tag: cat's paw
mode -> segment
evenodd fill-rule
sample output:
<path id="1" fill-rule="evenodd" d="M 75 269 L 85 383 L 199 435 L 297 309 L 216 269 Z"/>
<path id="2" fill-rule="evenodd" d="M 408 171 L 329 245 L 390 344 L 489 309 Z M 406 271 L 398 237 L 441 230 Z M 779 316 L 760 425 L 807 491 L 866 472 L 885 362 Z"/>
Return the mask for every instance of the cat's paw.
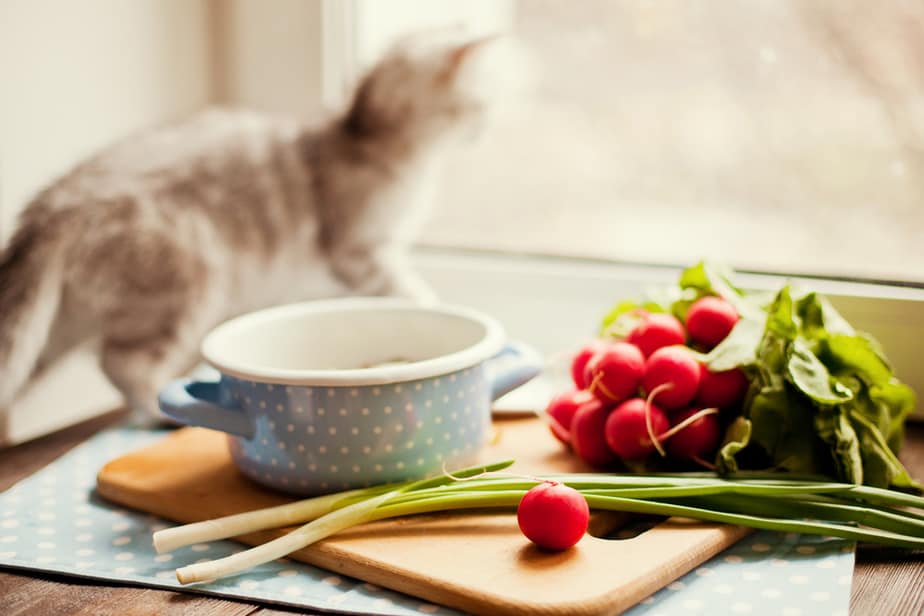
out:
<path id="1" fill-rule="evenodd" d="M 144 429 L 154 429 L 178 427 L 183 425 L 165 415 L 154 405 L 135 405 L 130 409 L 129 416 L 126 422 L 130 427 Z"/>
<path id="2" fill-rule="evenodd" d="M 416 304 L 423 306 L 433 306 L 440 303 L 439 298 L 433 289 L 421 278 L 415 275 L 408 274 L 400 277 L 396 284 L 396 290 L 395 295 L 412 301 Z"/>

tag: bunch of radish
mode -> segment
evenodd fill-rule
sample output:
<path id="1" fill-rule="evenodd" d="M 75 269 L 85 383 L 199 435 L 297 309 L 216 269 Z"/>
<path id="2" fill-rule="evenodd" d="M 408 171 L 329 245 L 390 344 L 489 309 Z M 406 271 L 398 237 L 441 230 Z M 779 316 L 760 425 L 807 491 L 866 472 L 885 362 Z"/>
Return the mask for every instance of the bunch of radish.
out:
<path id="1" fill-rule="evenodd" d="M 599 339 L 588 343 L 575 354 L 571 362 L 571 375 L 575 388 L 555 396 L 546 409 L 551 432 L 583 460 L 594 467 L 607 468 L 619 462 L 638 464 L 655 455 L 682 463 L 695 463 L 709 468 L 722 436 L 721 409 L 733 408 L 742 401 L 749 384 L 746 375 L 739 370 L 712 372 L 698 358 L 722 341 L 740 318 L 734 307 L 722 298 L 705 295 L 690 306 L 684 323 L 670 314 L 634 311 L 632 328 L 620 339 Z"/>

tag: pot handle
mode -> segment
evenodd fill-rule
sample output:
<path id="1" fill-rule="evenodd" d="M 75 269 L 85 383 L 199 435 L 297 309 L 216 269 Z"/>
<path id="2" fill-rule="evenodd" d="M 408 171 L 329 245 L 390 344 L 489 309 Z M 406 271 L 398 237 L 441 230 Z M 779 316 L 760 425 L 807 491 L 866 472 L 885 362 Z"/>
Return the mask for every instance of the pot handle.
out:
<path id="1" fill-rule="evenodd" d="M 171 382 L 159 393 L 159 405 L 162 412 L 170 418 L 184 425 L 206 427 L 249 439 L 254 435 L 254 427 L 248 415 L 239 407 L 229 401 L 220 399 L 219 381 L 209 381 L 181 378 Z"/>
<path id="2" fill-rule="evenodd" d="M 544 363 L 542 355 L 534 348 L 524 343 L 517 341 L 511 341 L 496 355 L 485 362 L 485 367 L 488 379 L 491 384 L 491 399 L 496 400 L 505 394 L 522 385 L 541 373 Z"/>

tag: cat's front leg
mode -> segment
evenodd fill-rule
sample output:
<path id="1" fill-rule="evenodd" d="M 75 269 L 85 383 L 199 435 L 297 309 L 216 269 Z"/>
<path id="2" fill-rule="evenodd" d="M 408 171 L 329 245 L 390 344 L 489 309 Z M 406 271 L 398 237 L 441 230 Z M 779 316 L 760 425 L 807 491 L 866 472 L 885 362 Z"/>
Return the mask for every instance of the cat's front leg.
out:
<path id="1" fill-rule="evenodd" d="M 353 250 L 333 255 L 331 266 L 336 276 L 343 281 L 354 295 L 401 297 L 409 299 L 423 305 L 431 305 L 439 302 L 438 297 L 430 285 L 413 269 L 405 256 L 392 251 L 381 250 L 375 251 Z"/>
<path id="2" fill-rule="evenodd" d="M 439 302 L 438 296 L 429 284 L 417 273 L 409 268 L 394 270 L 387 274 L 390 279 L 387 286 L 388 291 L 384 295 L 408 298 L 422 305 L 433 305 Z"/>

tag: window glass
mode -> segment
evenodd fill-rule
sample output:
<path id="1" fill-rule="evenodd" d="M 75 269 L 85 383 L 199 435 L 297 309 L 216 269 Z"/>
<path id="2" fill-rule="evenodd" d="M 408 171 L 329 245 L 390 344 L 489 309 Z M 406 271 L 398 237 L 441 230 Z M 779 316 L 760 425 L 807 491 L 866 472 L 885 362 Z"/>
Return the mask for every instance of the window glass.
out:
<path id="1" fill-rule="evenodd" d="M 757 270 L 924 282 L 924 3 L 898 0 L 864 1 L 741 0 L 718 2 L 687 0 L 521 0 L 512 4 L 511 28 L 540 69 L 531 95 L 503 104 L 478 140 L 457 154 L 445 174 L 440 202 L 423 239 L 429 244 L 592 257 L 653 263 L 684 264 L 704 257 L 723 260 L 736 267 Z"/>

